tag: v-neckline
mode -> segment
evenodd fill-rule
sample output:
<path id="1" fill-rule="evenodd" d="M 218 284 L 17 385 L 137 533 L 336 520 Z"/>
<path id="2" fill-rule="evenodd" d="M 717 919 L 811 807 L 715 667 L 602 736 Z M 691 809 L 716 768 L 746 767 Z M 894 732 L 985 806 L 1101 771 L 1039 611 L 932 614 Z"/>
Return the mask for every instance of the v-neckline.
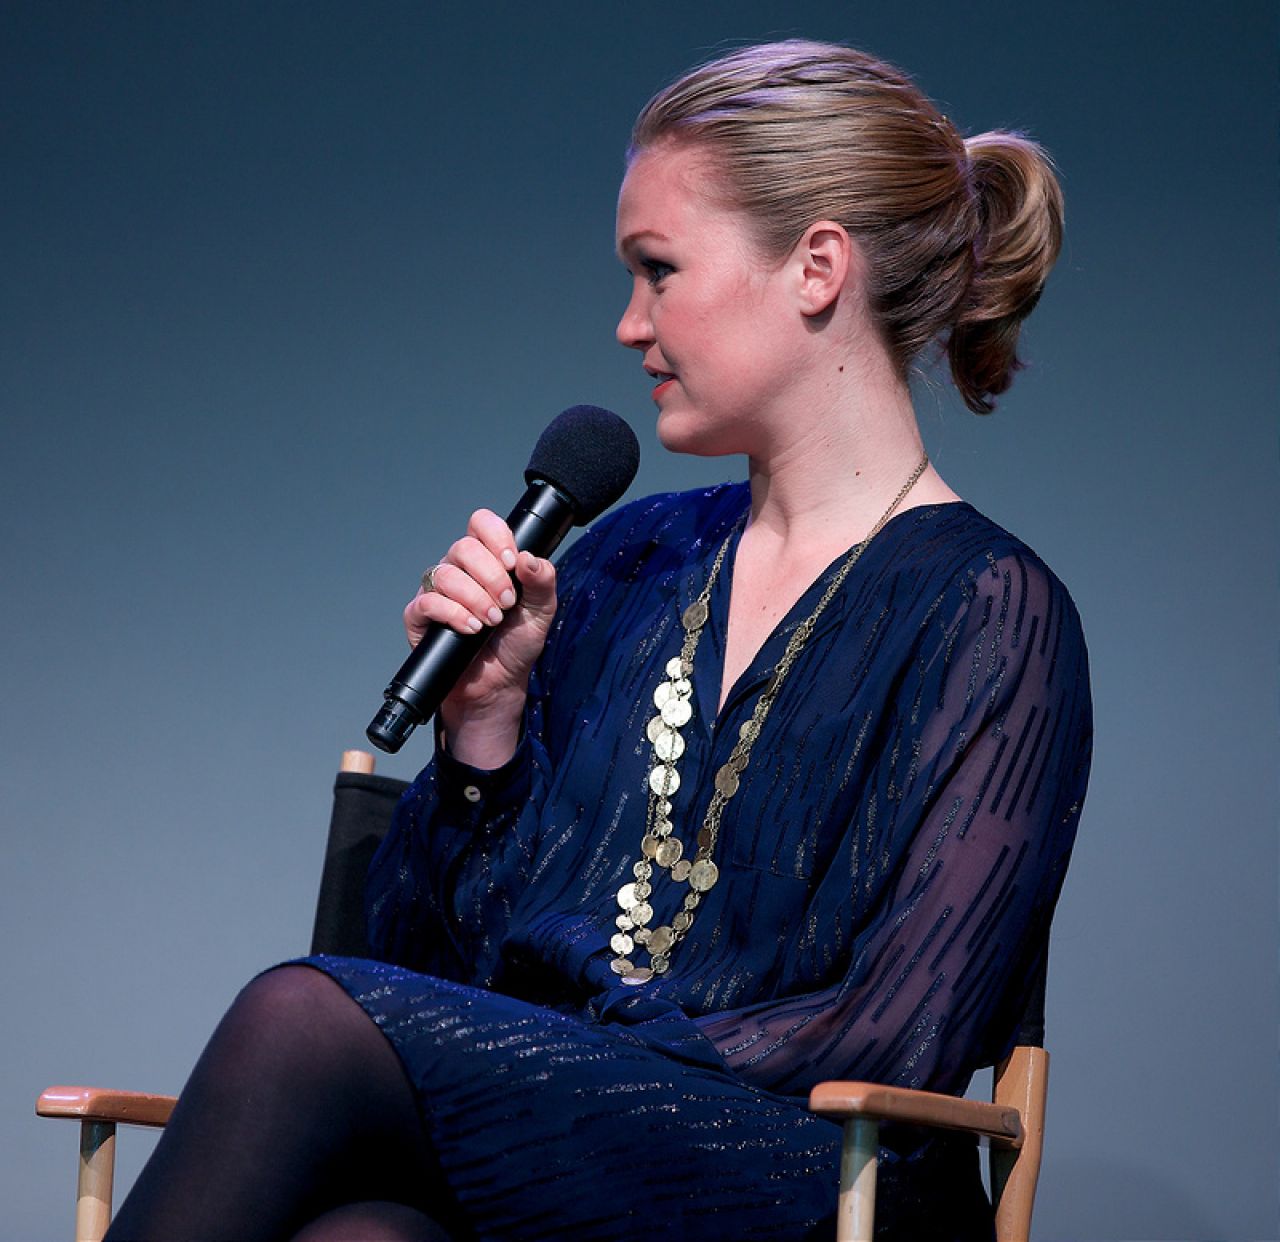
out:
<path id="1" fill-rule="evenodd" d="M 736 560 L 747 517 L 745 513 L 736 518 L 722 567 L 709 599 L 709 614 L 701 645 L 712 648 L 694 663 L 694 693 L 700 719 L 707 721 L 714 732 L 727 710 L 756 686 L 766 683 L 795 628 L 811 613 L 828 582 L 853 550 L 853 544 L 838 553 L 815 577 L 764 638 L 732 686 L 723 685 L 730 608 Z M 904 518 L 936 513 L 954 505 L 967 505 L 963 499 L 918 506 L 895 513 L 870 542 L 864 556 L 885 543 L 883 536 Z M 821 616 L 810 640 L 834 624 L 841 614 L 840 604 L 848 586 L 849 578 Z M 717 540 L 694 587 L 692 581 L 689 602 L 697 596 L 720 544 Z"/>

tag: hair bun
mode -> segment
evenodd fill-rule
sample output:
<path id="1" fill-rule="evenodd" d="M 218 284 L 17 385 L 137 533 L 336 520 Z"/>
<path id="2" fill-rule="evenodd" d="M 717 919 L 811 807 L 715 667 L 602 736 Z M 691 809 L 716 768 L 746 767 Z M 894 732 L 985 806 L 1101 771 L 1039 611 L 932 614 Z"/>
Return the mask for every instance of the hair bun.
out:
<path id="1" fill-rule="evenodd" d="M 978 234 L 974 242 L 975 270 L 947 344 L 953 378 L 970 409 L 987 413 L 995 406 L 992 397 L 1005 391 L 1022 364 L 1015 353 L 1021 323 L 1036 305 L 1062 244 L 1064 200 L 1049 157 L 1037 143 L 1015 132 L 991 131 L 964 140 L 978 211 Z"/>

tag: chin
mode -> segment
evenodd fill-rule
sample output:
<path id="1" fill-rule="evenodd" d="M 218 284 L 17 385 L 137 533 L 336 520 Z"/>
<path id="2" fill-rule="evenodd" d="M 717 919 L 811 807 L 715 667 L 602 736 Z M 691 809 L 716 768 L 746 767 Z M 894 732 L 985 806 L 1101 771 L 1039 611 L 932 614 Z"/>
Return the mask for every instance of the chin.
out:
<path id="1" fill-rule="evenodd" d="M 737 454 L 746 451 L 724 427 L 716 428 L 698 412 L 684 410 L 665 410 L 660 412 L 656 426 L 657 436 L 663 447 L 672 452 L 701 456 L 720 456 Z"/>

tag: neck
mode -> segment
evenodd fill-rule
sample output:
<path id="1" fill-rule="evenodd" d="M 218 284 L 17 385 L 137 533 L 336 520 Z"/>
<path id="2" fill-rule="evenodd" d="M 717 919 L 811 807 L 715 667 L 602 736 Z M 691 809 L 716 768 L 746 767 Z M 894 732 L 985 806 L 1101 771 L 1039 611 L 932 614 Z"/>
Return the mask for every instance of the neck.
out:
<path id="1" fill-rule="evenodd" d="M 812 549 L 815 554 L 848 546 L 866 537 L 925 455 L 905 384 L 873 403 L 859 400 L 788 425 L 789 437 L 750 459 L 752 540 L 778 548 Z M 930 467 L 899 505 L 899 511 L 925 504 L 958 499 Z"/>

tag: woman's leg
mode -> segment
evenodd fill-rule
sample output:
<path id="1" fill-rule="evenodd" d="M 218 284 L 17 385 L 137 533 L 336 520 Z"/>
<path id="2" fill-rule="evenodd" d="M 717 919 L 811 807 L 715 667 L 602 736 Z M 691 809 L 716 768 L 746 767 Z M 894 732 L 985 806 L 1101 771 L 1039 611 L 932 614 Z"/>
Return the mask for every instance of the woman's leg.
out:
<path id="1" fill-rule="evenodd" d="M 288 966 L 261 975 L 242 992 L 224 1018 L 198 1062 L 161 1139 L 107 1235 L 109 1242 L 156 1242 L 235 1238 L 243 1242 L 289 1238 L 343 1205 L 360 1204 L 377 1220 L 377 1201 L 416 1208 L 418 1232 L 386 1233 L 387 1237 L 412 1239 L 432 1237 L 430 1217 L 452 1213 L 451 1200 L 421 1126 L 412 1090 L 397 1055 L 364 1011 L 329 976 L 305 966 Z M 390 1210 L 388 1229 L 411 1218 Z"/>

